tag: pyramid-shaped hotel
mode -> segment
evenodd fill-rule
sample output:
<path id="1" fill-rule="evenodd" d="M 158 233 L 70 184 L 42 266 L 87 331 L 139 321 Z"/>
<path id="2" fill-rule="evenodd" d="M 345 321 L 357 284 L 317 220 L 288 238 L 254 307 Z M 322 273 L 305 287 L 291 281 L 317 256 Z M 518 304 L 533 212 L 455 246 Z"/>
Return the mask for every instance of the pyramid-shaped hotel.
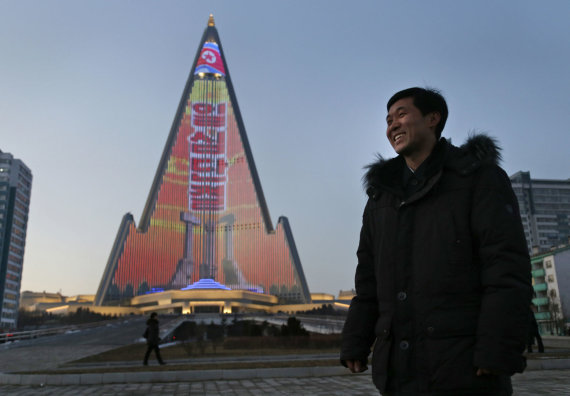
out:
<path id="1" fill-rule="evenodd" d="M 281 303 L 308 303 L 312 300 L 287 218 L 280 217 L 275 228 L 272 224 L 241 116 L 221 43 L 211 15 L 201 40 L 169 134 L 138 227 L 130 213 L 123 217 L 95 298 L 95 306 L 123 305 L 125 301 L 141 296 L 175 290 L 240 290 L 277 296 Z"/>

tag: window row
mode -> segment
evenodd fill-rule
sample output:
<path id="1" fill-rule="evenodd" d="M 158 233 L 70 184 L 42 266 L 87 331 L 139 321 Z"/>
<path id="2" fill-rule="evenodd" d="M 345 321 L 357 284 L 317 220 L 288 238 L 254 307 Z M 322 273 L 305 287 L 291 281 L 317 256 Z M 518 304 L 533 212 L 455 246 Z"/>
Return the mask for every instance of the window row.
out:
<path id="1" fill-rule="evenodd" d="M 2 314 L 2 318 L 5 319 L 16 319 L 17 315 L 17 312 L 3 312 Z M 3 324 L 7 322 L 2 322 Z"/>
<path id="2" fill-rule="evenodd" d="M 23 256 L 24 252 L 23 250 L 16 247 L 12 245 L 10 245 L 10 252 L 17 254 L 21 256 Z"/>
<path id="3" fill-rule="evenodd" d="M 9 290 L 12 290 L 17 291 L 19 289 L 19 285 L 15 285 L 9 282 L 6 282 L 5 284 L 5 288 Z"/>
<path id="4" fill-rule="evenodd" d="M 21 266 L 23 262 L 24 261 L 20 258 L 11 254 L 9 254 L 8 259 L 14 263 L 14 264 L 19 265 Z"/>
<path id="5" fill-rule="evenodd" d="M 23 204 L 18 201 L 16 201 L 15 204 L 16 207 L 21 210 L 26 214 L 27 214 L 28 208 L 29 207 Z"/>
<path id="6" fill-rule="evenodd" d="M 18 307 L 16 303 L 6 302 L 4 302 L 3 305 L 4 308 L 7 309 L 17 309 Z"/>
<path id="7" fill-rule="evenodd" d="M 18 275 L 16 275 L 10 272 L 7 272 L 6 275 L 6 279 L 9 280 L 16 282 L 18 282 L 20 278 L 20 276 Z"/>
<path id="8" fill-rule="evenodd" d="M 30 201 L 29 198 L 19 192 L 16 194 L 18 199 L 20 200 L 25 204 L 29 206 Z"/>
<path id="9" fill-rule="evenodd" d="M 20 273 L 21 271 L 21 267 L 12 264 L 8 264 L 7 269 L 8 267 L 8 270 L 16 273 Z"/>

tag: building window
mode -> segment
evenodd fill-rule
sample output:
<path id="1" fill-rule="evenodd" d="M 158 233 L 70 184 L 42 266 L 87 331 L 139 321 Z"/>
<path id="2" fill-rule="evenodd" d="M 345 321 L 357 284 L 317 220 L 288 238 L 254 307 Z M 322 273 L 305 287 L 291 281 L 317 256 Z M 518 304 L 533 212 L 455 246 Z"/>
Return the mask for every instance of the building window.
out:
<path id="1" fill-rule="evenodd" d="M 548 268 L 552 268 L 552 262 L 550 261 L 545 261 L 545 267 Z"/>
<path id="2" fill-rule="evenodd" d="M 548 275 L 547 279 L 549 283 L 550 282 L 551 283 L 555 281 L 554 277 L 555 276 L 551 274 L 552 275 Z"/>

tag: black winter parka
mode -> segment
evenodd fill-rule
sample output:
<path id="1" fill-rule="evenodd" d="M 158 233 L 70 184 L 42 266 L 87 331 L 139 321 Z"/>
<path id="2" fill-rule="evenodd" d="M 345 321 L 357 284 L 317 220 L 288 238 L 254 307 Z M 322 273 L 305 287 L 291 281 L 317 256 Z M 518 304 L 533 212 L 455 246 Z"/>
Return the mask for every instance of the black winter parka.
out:
<path id="1" fill-rule="evenodd" d="M 157 345 L 160 343 L 159 330 L 159 322 L 157 319 L 153 318 L 149 318 L 146 323 L 147 325 L 147 344 L 150 345 Z"/>
<path id="2" fill-rule="evenodd" d="M 373 345 L 372 372 L 374 383 L 380 391 L 397 392 L 406 389 L 416 395 L 508 395 L 511 391 L 510 375 L 525 369 L 524 351 L 528 326 L 528 313 L 531 297 L 530 262 L 517 202 L 507 175 L 498 165 L 500 150 L 492 139 L 482 134 L 470 138 L 464 146 L 456 147 L 441 138 L 425 163 L 425 176 L 413 194 L 407 196 L 401 181 L 406 161 L 400 156 L 387 161 L 381 160 L 370 166 L 365 178 L 369 198 L 363 214 L 363 222 L 357 254 L 358 260 L 355 279 L 356 295 L 352 300 L 343 332 L 341 361 L 352 360 L 366 361 Z M 477 368 L 491 369 L 499 375 L 476 376 Z"/>

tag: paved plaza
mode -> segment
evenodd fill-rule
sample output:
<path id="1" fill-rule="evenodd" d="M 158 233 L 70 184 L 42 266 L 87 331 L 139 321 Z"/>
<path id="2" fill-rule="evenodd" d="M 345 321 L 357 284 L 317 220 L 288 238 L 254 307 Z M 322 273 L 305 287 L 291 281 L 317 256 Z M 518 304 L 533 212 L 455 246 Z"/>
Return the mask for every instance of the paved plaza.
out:
<path id="1" fill-rule="evenodd" d="M 140 335 L 144 323 L 143 319 L 132 319 L 71 333 L 0 345 L 0 395 L 155 395 L 297 395 L 378 395 L 369 372 L 352 376 L 343 367 L 296 367 L 265 369 L 181 370 L 154 371 L 150 366 L 148 371 L 132 371 L 127 368 L 140 366 L 140 361 L 103 363 L 112 367 L 106 374 L 95 373 L 101 364 L 72 363 L 78 359 L 134 342 Z M 548 354 L 534 354 L 529 356 L 527 372 L 513 377 L 515 396 L 548 395 L 570 395 L 570 337 L 544 337 Z M 286 361 L 302 357 L 288 356 L 247 356 L 217 359 L 221 361 L 235 360 L 239 362 L 261 360 L 279 360 Z M 86 369 L 86 374 L 66 374 L 61 371 L 71 367 Z M 316 360 L 319 356 L 307 355 L 304 359 Z M 33 374 L 48 369 L 49 375 Z M 322 358 L 332 359 L 336 356 L 323 354 Z M 205 358 L 191 358 L 195 364 Z M 189 363 L 171 361 L 172 366 L 176 363 Z M 151 366 L 155 366 L 156 362 L 152 361 Z M 94 371 L 89 373 L 91 367 Z"/>
<path id="2" fill-rule="evenodd" d="M 96 395 L 203 395 L 213 396 L 270 395 L 379 395 L 373 385 L 369 374 L 320 377 L 294 378 L 274 378 L 231 380 L 219 380 L 170 383 L 144 383 L 89 385 L 55 386 L 34 386 L 0 385 L 0 395 L 67 395 L 71 396 Z M 539 370 L 517 375 L 513 379 L 515 396 L 556 395 L 570 395 L 570 370 Z"/>

